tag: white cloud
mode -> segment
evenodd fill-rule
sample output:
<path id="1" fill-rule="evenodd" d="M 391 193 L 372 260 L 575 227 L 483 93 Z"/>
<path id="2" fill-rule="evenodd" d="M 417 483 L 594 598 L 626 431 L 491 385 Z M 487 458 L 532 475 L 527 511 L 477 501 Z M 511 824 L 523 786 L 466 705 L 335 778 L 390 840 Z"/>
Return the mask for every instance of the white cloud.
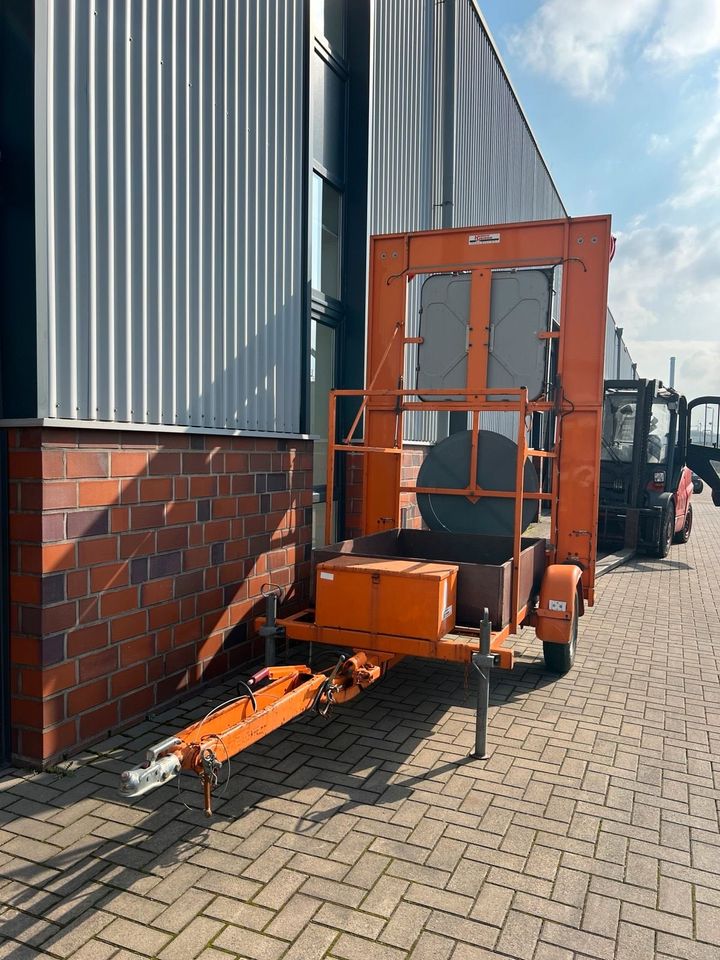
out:
<path id="1" fill-rule="evenodd" d="M 579 99 L 605 100 L 620 86 L 624 73 L 623 64 L 641 53 L 658 67 L 671 70 L 684 68 L 692 61 L 720 50 L 720 0 L 649 0 L 561 0 L 544 0 L 528 21 L 509 36 L 510 49 L 537 73 L 547 75 Z"/>
<path id="2" fill-rule="evenodd" d="M 686 341 L 677 339 L 661 340 L 637 340 L 624 335 L 633 360 L 637 362 L 639 375 L 659 379 L 669 384 L 669 361 L 672 356 L 677 357 L 675 387 L 690 399 L 705 395 L 715 396 L 720 395 L 720 343 L 715 340 Z"/>
<path id="3" fill-rule="evenodd" d="M 618 85 L 626 46 L 634 35 L 641 33 L 657 11 L 660 0 L 605 0 L 604 4 L 593 0 L 546 0 L 525 25 L 510 36 L 510 46 L 530 67 L 564 85 L 570 93 L 578 97 L 594 100 L 603 99 Z"/>
<path id="4" fill-rule="evenodd" d="M 684 161 L 681 174 L 682 189 L 669 199 L 670 205 L 675 208 L 685 208 L 720 199 L 720 108 L 716 107 L 695 135 L 691 151 Z M 720 103 L 720 69 L 717 75 L 717 88 L 711 95 L 713 105 Z"/>
<path id="5" fill-rule="evenodd" d="M 671 139 L 666 135 L 662 135 L 654 133 L 650 136 L 648 143 L 647 150 L 648 154 L 657 154 L 665 151 L 671 146 Z"/>
<path id="6" fill-rule="evenodd" d="M 682 67 L 690 61 L 720 49 L 720 3 L 716 0 L 692 0 L 692 4 L 684 0 L 669 0 L 665 3 L 659 26 L 645 52 L 647 58 L 672 68 Z"/>
<path id="7" fill-rule="evenodd" d="M 618 325 L 624 328 L 624 336 L 641 375 L 667 380 L 669 356 L 674 355 L 678 357 L 678 387 L 692 397 L 703 393 L 720 394 L 720 343 L 717 305 L 720 301 L 720 222 L 708 227 L 661 225 L 657 227 L 642 226 L 618 237 L 617 251 L 611 266 L 609 303 Z"/>

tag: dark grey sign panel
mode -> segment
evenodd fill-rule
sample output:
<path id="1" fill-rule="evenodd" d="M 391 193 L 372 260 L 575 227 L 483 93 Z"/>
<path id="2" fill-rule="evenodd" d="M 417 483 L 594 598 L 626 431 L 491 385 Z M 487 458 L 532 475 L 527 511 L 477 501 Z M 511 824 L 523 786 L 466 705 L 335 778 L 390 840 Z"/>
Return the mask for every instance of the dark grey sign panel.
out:
<path id="1" fill-rule="evenodd" d="M 492 276 L 487 385 L 492 388 L 526 386 L 530 400 L 543 394 L 547 363 L 547 340 L 538 338 L 538 333 L 549 330 L 552 295 L 552 271 L 534 270 L 495 271 Z M 467 358 L 470 318 L 470 273 L 433 275 L 424 282 L 421 297 L 420 335 L 423 339 L 418 352 L 417 389 L 463 389 L 467 383 Z"/>

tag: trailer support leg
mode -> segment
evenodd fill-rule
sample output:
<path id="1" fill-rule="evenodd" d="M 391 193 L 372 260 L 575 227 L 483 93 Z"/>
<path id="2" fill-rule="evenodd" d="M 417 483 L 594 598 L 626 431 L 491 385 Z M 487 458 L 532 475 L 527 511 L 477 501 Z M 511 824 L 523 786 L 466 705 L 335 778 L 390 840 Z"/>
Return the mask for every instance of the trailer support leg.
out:
<path id="1" fill-rule="evenodd" d="M 284 635 L 284 629 L 277 626 L 277 612 L 278 604 L 282 597 L 282 589 L 274 584 L 268 584 L 262 587 L 262 595 L 265 600 L 265 623 L 258 631 L 265 641 L 265 667 L 271 667 L 276 665 L 276 639 Z"/>
<path id="2" fill-rule="evenodd" d="M 489 702 L 490 670 L 494 666 L 495 658 L 490 652 L 491 634 L 491 625 L 488 609 L 485 608 L 483 618 L 481 622 L 480 645 L 480 651 L 472 656 L 472 664 L 478 674 L 478 683 L 475 746 L 473 756 L 478 759 L 487 759 L 487 733 Z"/>

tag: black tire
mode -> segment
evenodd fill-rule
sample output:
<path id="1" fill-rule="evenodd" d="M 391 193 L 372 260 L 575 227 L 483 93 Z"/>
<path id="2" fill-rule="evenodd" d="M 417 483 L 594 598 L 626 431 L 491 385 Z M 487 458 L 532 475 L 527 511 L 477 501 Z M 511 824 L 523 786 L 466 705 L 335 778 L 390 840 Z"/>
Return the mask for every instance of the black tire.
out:
<path id="1" fill-rule="evenodd" d="M 682 529 L 679 533 L 675 534 L 673 542 L 677 544 L 686 544 L 689 540 L 691 535 L 693 520 L 693 516 L 692 505 L 688 505 L 685 518 L 685 521 Z"/>
<path id="2" fill-rule="evenodd" d="M 667 557 L 674 537 L 675 515 L 675 509 L 674 502 L 670 501 L 667 506 L 664 514 L 660 530 L 659 540 L 654 549 L 655 556 L 662 558 Z"/>
<path id="3" fill-rule="evenodd" d="M 568 643 L 555 643 L 543 641 L 543 650 L 546 669 L 550 672 L 563 675 L 569 672 L 574 663 L 578 637 L 578 604 L 576 599 L 573 605 L 573 611 L 570 640 Z"/>

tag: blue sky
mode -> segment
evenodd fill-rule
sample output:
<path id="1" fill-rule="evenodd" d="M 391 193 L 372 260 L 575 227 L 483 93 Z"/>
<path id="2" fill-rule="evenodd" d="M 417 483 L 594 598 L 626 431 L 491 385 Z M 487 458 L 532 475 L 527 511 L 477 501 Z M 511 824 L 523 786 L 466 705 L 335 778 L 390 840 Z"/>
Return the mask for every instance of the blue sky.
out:
<path id="1" fill-rule="evenodd" d="M 678 387 L 689 395 L 720 394 L 720 0 L 480 0 L 480 5 L 570 216 L 611 212 L 619 245 L 611 267 L 610 305 L 642 375 L 667 380 L 669 355 L 678 356 Z"/>

